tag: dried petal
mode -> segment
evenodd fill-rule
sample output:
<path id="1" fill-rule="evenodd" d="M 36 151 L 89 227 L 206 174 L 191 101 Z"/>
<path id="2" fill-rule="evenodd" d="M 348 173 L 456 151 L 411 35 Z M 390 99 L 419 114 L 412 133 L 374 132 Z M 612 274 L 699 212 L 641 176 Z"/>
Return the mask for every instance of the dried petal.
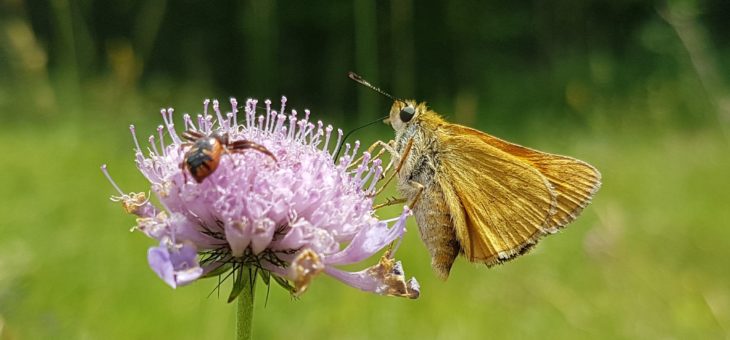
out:
<path id="1" fill-rule="evenodd" d="M 290 266 L 290 275 L 295 285 L 295 291 L 297 295 L 303 293 L 308 287 L 312 279 L 325 269 L 324 265 L 321 261 L 319 256 L 313 251 L 307 248 L 299 253 Z"/>
<path id="2" fill-rule="evenodd" d="M 361 289 L 365 291 L 369 291 L 384 295 L 404 297 L 415 299 L 419 297 L 420 293 L 420 288 L 418 283 L 414 277 L 406 282 L 404 273 L 400 261 L 396 261 L 390 257 L 390 252 L 386 252 L 381 258 L 378 264 L 359 272 L 349 273 L 333 268 L 327 268 L 326 272 L 331 275 L 350 285 Z"/>

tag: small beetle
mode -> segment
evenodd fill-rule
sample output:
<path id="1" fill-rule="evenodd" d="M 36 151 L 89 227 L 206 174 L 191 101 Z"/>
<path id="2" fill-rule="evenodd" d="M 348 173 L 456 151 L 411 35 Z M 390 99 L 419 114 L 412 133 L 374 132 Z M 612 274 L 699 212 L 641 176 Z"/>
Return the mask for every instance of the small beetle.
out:
<path id="1" fill-rule="evenodd" d="M 275 156 L 265 147 L 252 141 L 244 140 L 230 142 L 227 133 L 217 130 L 208 135 L 195 130 L 187 130 L 181 136 L 189 142 L 182 145 L 191 147 L 185 154 L 181 167 L 189 172 L 193 177 L 197 183 L 200 183 L 217 169 L 221 158 L 224 153 L 241 152 L 248 149 L 252 149 L 264 153 L 276 161 Z"/>

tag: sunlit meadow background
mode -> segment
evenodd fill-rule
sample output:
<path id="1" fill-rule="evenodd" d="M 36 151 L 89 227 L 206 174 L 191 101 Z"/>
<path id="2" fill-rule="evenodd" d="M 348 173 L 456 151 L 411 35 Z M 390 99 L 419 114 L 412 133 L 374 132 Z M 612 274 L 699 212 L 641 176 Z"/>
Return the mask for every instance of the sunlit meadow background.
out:
<path id="1" fill-rule="evenodd" d="M 366 294 L 323 276 L 297 301 L 276 287 L 257 286 L 253 335 L 259 338 L 335 339 L 634 338 L 727 338 L 730 334 L 730 40 L 730 2 L 722 0 L 650 1 L 632 0 L 489 2 L 485 1 L 421 2 L 410 0 L 376 1 L 363 0 L 313 3 L 263 0 L 204 2 L 140 1 L 6 0 L 0 7 L 0 339 L 229 338 L 233 336 L 234 308 L 225 302 L 228 285 L 215 294 L 216 279 L 172 290 L 147 267 L 146 250 L 154 241 L 128 231 L 135 221 L 107 198 L 114 193 L 98 169 L 104 162 L 125 191 L 148 190 L 134 166 L 128 124 L 135 123 L 142 135 L 149 135 L 160 122 L 159 108 L 173 106 L 177 112 L 200 112 L 204 97 L 273 98 L 286 94 L 294 108 L 311 108 L 317 117 L 349 130 L 384 114 L 391 103 L 344 77 L 352 69 L 399 96 L 426 100 L 449 119 L 540 150 L 571 155 L 594 164 L 603 174 L 604 186 L 580 219 L 560 234 L 544 240 L 534 252 L 514 262 L 493 269 L 458 261 L 448 282 L 436 280 L 413 223 L 398 254 L 409 273 L 422 283 L 422 296 L 416 301 Z M 355 134 L 365 144 L 393 136 L 388 125 L 376 125 Z M 395 210 L 382 210 L 382 217 L 395 216 Z"/>

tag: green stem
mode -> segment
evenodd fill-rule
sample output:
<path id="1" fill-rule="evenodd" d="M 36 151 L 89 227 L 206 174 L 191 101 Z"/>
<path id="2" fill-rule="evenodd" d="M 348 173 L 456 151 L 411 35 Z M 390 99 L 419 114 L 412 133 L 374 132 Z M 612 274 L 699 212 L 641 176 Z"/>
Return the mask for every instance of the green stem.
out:
<path id="1" fill-rule="evenodd" d="M 253 307 L 255 287 L 256 277 L 252 277 L 252 271 L 247 268 L 244 268 L 241 273 L 242 277 L 243 289 L 237 299 L 236 328 L 236 339 L 241 340 L 250 340 L 252 337 L 252 329 Z"/>

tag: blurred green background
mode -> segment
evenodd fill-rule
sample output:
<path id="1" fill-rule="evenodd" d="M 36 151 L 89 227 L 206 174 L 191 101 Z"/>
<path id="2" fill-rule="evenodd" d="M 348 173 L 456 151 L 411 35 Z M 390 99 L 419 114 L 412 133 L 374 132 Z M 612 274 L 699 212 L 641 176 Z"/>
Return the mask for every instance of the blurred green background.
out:
<path id="1" fill-rule="evenodd" d="M 0 3 L 0 140 L 3 149 L 0 193 L 0 339 L 232 338 L 235 308 L 211 292 L 217 283 L 210 279 L 172 291 L 146 266 L 146 249 L 155 242 L 129 230 L 135 221 L 107 198 L 114 192 L 97 167 L 104 162 L 125 191 L 146 191 L 145 181 L 135 168 L 128 124 L 135 123 L 143 137 L 160 124 L 159 107 L 175 107 L 178 112 L 200 112 L 203 98 L 289 97 L 291 107 L 312 109 L 316 117 L 348 129 L 384 115 L 391 103 L 345 78 L 351 69 L 398 96 L 426 100 L 449 119 L 537 149 L 583 158 L 602 171 L 605 185 L 580 219 L 562 233 L 544 240 L 532 254 L 494 269 L 458 261 L 448 282 L 441 282 L 431 273 L 428 257 L 413 223 L 398 256 L 422 284 L 422 297 L 416 301 L 365 294 L 323 275 L 298 302 L 276 287 L 257 289 L 253 334 L 258 338 L 340 339 L 629 338 L 728 338 L 730 334 L 730 163 L 728 141 L 730 121 L 730 2 L 723 0 L 651 1 L 632 0 L 496 1 L 417 2 L 412 0 L 307 2 L 251 0 L 243 1 L 37 1 L 7 0 Z M 355 133 L 365 143 L 393 137 L 389 126 L 379 125 Z"/>

